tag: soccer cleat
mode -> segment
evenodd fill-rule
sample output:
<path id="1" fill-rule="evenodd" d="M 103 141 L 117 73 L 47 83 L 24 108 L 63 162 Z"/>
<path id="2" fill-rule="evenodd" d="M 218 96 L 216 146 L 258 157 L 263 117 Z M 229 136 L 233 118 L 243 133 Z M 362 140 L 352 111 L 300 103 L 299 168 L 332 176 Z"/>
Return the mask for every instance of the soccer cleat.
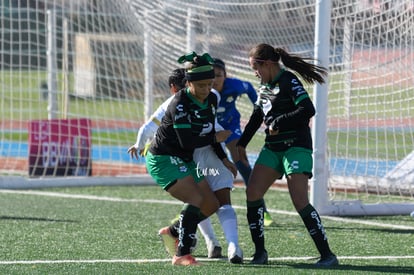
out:
<path id="1" fill-rule="evenodd" d="M 272 218 L 269 212 L 265 211 L 267 212 L 264 212 L 264 226 L 266 226 L 266 227 L 271 225 L 273 222 Z"/>
<path id="2" fill-rule="evenodd" d="M 218 242 L 219 241 L 209 241 L 207 242 L 208 258 L 222 258 L 222 249 Z"/>
<path id="3" fill-rule="evenodd" d="M 253 256 L 253 258 L 250 263 L 250 264 L 263 265 L 268 264 L 268 255 L 266 250 L 260 252 L 256 252 Z"/>
<path id="4" fill-rule="evenodd" d="M 213 248 L 208 250 L 208 258 L 222 258 L 222 248 L 219 246 L 214 246 Z"/>
<path id="5" fill-rule="evenodd" d="M 234 264 L 239 264 L 243 263 L 243 253 L 239 246 L 237 246 L 233 243 L 230 243 L 228 247 L 228 256 L 229 262 L 233 263 Z"/>
<path id="6" fill-rule="evenodd" d="M 173 236 L 172 235 L 170 232 L 169 227 L 164 227 L 159 230 L 158 235 L 160 236 L 161 240 L 163 243 L 168 254 L 172 257 L 176 255 L 177 248 L 178 244 L 178 239 Z"/>
<path id="7" fill-rule="evenodd" d="M 198 262 L 197 262 L 195 258 L 189 254 L 182 256 L 176 256 L 175 254 L 172 260 L 172 264 L 174 265 L 187 266 L 197 266 L 202 265 Z"/>
<path id="8" fill-rule="evenodd" d="M 337 257 L 333 254 L 332 254 L 328 256 L 320 259 L 315 265 L 319 267 L 325 267 L 334 266 L 338 266 L 339 264 Z"/>
<path id="9" fill-rule="evenodd" d="M 176 255 L 178 248 L 178 239 L 171 235 L 169 228 L 170 227 L 165 227 L 161 229 L 160 228 L 158 235 L 160 236 L 161 240 L 163 243 L 167 252 L 171 257 L 175 255 Z M 198 242 L 198 237 L 195 233 L 195 237 L 192 241 L 192 243 L 190 249 L 190 253 L 192 253 L 196 250 Z"/>

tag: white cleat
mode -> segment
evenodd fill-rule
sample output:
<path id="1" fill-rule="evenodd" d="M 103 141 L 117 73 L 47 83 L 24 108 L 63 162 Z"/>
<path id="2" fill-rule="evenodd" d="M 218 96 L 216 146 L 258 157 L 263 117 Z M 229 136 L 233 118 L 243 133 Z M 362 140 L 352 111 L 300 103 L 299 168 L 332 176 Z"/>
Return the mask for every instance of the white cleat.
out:
<path id="1" fill-rule="evenodd" d="M 228 261 L 234 264 L 239 264 L 243 263 L 243 252 L 240 247 L 235 245 L 234 243 L 230 243 L 228 247 Z"/>

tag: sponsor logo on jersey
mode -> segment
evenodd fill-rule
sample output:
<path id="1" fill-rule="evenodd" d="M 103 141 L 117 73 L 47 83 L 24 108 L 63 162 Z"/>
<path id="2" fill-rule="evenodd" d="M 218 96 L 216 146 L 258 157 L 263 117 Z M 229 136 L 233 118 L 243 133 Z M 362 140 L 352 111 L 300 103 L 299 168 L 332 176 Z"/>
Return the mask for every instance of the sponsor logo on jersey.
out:
<path id="1" fill-rule="evenodd" d="M 262 107 L 262 109 L 265 115 L 267 115 L 267 113 L 271 110 L 272 106 L 272 104 L 270 100 L 266 97 L 263 97 L 260 99 L 260 103 Z"/>
<path id="2" fill-rule="evenodd" d="M 217 168 L 211 168 L 205 167 L 203 168 L 201 167 L 199 161 L 197 164 L 196 170 L 196 174 L 197 172 L 198 177 L 203 176 L 217 176 L 221 174 Z"/>
<path id="3" fill-rule="evenodd" d="M 200 136 L 203 136 L 209 134 L 213 129 L 213 124 L 209 122 L 210 123 L 207 123 L 203 124 L 203 128 L 201 132 L 200 131 Z"/>
<path id="4" fill-rule="evenodd" d="M 183 110 L 183 105 L 182 104 L 178 104 L 176 107 L 177 111 L 182 112 Z"/>
<path id="5" fill-rule="evenodd" d="M 176 114 L 174 120 L 177 121 L 182 118 L 186 116 L 188 116 L 187 112 L 178 112 L 180 113 Z"/>

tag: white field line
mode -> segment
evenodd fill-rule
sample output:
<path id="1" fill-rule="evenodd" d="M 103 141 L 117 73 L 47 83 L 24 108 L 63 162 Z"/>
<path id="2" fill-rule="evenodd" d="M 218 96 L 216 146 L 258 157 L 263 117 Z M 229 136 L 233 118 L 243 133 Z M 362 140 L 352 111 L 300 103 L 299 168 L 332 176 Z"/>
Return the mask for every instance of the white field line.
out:
<path id="1" fill-rule="evenodd" d="M 46 264 L 88 264 L 111 263 L 149 263 L 170 262 L 172 259 L 92 259 L 88 260 L 27 260 L 5 261 L 0 261 L 0 265 L 23 265 Z M 385 260 L 408 259 L 414 259 L 414 255 L 410 256 L 339 256 L 338 259 L 341 260 Z M 314 260 L 318 258 L 312 257 L 277 257 L 275 258 L 269 258 L 269 261 L 279 262 L 290 261 L 299 261 Z M 224 258 L 222 259 L 212 259 L 200 257 L 196 257 L 198 261 L 203 262 L 226 261 L 228 260 Z M 250 258 L 245 258 L 245 262 L 251 260 Z"/>
<path id="2" fill-rule="evenodd" d="M 99 200 L 98 201 L 122 202 L 137 203 L 148 203 L 169 204 L 178 205 L 183 204 L 176 200 L 167 200 L 145 199 L 128 199 L 112 197 L 90 195 L 74 194 L 63 193 L 53 192 L 48 192 L 29 190 L 14 190 L 0 189 L 0 193 L 20 194 L 25 195 L 33 195 L 55 197 L 74 199 Z M 407 230 L 414 230 L 414 226 L 409 226 L 374 222 L 366 220 L 327 216 L 323 216 L 323 219 L 346 223 L 361 224 L 385 228 Z M 298 215 L 297 212 L 280 210 L 268 209 L 269 213 L 275 213 L 285 215 Z M 233 205 L 233 208 L 238 209 L 246 209 L 246 206 L 241 206 Z"/>

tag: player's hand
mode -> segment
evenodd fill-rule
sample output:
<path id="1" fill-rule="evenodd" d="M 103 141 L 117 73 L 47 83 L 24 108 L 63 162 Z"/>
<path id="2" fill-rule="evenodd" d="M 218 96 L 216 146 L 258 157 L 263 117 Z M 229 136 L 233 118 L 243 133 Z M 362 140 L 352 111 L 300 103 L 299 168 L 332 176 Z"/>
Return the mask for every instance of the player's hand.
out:
<path id="1" fill-rule="evenodd" d="M 134 145 L 130 147 L 127 152 L 131 155 L 131 158 L 134 158 L 138 159 L 138 150 Z M 142 149 L 139 153 L 141 154 Z"/>
<path id="2" fill-rule="evenodd" d="M 272 135 L 277 135 L 279 133 L 279 129 L 273 129 L 272 125 L 270 125 L 269 128 L 269 134 Z"/>
<path id="3" fill-rule="evenodd" d="M 217 143 L 223 142 L 230 136 L 232 132 L 229 130 L 222 130 L 224 131 L 219 131 L 215 133 L 215 139 Z"/>
<path id="4" fill-rule="evenodd" d="M 259 87 L 258 92 L 260 94 L 271 94 L 273 93 L 272 89 L 268 86 L 267 85 L 263 85 Z"/>
<path id="5" fill-rule="evenodd" d="M 235 179 L 237 175 L 237 168 L 235 164 L 226 158 L 222 160 L 224 165 L 230 170 L 234 177 Z"/>

